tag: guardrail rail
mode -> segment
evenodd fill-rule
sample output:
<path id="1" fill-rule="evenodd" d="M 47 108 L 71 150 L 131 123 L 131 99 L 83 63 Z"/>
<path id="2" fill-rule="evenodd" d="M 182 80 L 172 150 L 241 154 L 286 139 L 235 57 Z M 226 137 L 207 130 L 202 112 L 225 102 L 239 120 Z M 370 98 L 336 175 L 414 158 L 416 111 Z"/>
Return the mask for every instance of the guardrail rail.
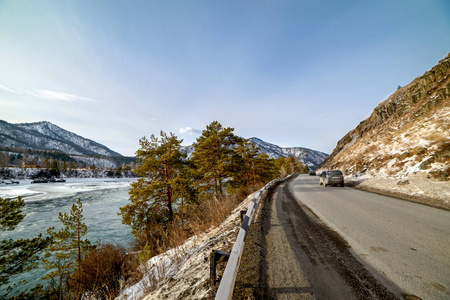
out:
<path id="1" fill-rule="evenodd" d="M 271 181 L 258 191 L 249 207 L 245 216 L 243 219 L 241 227 L 228 259 L 228 262 L 218 288 L 215 299 L 218 300 L 228 300 L 232 298 L 236 278 L 247 234 L 256 208 L 261 198 L 268 189 L 277 183 L 287 180 L 295 174 L 292 174 L 284 178 Z"/>

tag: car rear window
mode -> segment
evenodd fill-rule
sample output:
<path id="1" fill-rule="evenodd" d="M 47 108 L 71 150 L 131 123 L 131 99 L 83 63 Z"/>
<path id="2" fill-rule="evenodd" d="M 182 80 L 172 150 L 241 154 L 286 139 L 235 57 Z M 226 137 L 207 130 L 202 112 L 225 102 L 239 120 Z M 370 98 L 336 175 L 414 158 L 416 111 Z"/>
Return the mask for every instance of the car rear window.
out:
<path id="1" fill-rule="evenodd" d="M 334 171 L 329 171 L 329 175 L 333 175 L 331 176 L 336 175 L 342 175 L 341 171 L 337 170 L 332 170 Z"/>

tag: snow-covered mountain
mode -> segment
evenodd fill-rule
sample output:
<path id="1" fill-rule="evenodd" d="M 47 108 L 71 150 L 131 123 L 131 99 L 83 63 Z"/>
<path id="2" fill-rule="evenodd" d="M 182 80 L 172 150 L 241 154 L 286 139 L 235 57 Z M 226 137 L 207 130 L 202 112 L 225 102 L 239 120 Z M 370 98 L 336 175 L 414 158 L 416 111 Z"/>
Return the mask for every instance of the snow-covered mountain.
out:
<path id="1" fill-rule="evenodd" d="M 105 146 L 66 130 L 56 125 L 46 121 L 33 123 L 12 124 L 5 121 L 0 120 L 0 146 L 7 147 L 14 147 L 27 149 L 51 151 L 59 151 L 70 155 L 78 161 L 82 161 L 90 165 L 93 164 L 107 168 L 115 167 L 118 163 L 106 157 L 123 157 L 120 154 L 111 150 Z M 297 157 L 300 161 L 311 169 L 315 169 L 328 155 L 322 152 L 300 147 L 283 148 L 276 145 L 265 142 L 260 139 L 254 137 L 247 140 L 255 144 L 260 150 L 271 158 L 277 158 L 291 156 Z M 193 146 L 183 146 L 182 150 L 187 153 L 189 159 L 194 151 Z"/>
<path id="2" fill-rule="evenodd" d="M 94 141 L 82 137 L 76 134 L 61 128 L 56 125 L 46 121 L 33 123 L 12 124 L 0 119 L 0 145 L 6 147 L 14 147 L 37 150 L 58 151 L 73 155 L 90 155 L 113 156 L 122 156 L 122 155 L 109 149 L 105 146 Z"/>
<path id="3" fill-rule="evenodd" d="M 279 146 L 266 142 L 256 137 L 253 137 L 248 139 L 248 140 L 256 145 L 260 150 L 262 152 L 266 154 L 271 158 L 275 158 L 286 157 L 290 156 L 297 157 L 303 164 L 308 166 L 309 169 L 315 170 L 318 166 L 328 155 L 328 154 L 322 152 L 301 147 L 289 147 L 283 148 Z"/>
<path id="4" fill-rule="evenodd" d="M 247 140 L 255 144 L 260 150 L 260 152 L 264 153 L 271 158 L 277 159 L 277 158 L 290 156 L 297 157 L 303 164 L 308 166 L 308 169 L 315 170 L 318 166 L 328 155 L 328 154 L 314 150 L 308 149 L 309 148 L 295 147 L 283 148 L 279 146 L 266 142 L 258 138 L 252 137 Z M 188 158 L 190 158 L 194 150 L 193 146 L 182 146 L 182 150 L 187 154 Z"/>

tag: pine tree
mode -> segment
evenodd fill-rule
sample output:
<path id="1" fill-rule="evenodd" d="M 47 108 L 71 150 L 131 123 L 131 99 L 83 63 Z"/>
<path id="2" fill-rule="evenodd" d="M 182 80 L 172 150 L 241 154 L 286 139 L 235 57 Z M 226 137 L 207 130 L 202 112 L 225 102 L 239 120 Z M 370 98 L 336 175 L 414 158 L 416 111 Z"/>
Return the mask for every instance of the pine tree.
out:
<path id="1" fill-rule="evenodd" d="M 248 140 L 242 139 L 238 144 L 236 151 L 239 156 L 242 160 L 240 173 L 241 181 L 245 182 L 245 186 L 256 185 L 256 175 L 255 162 L 258 155 L 259 148 L 256 147 L 254 143 L 249 142 Z"/>
<path id="2" fill-rule="evenodd" d="M 60 231 L 55 231 L 55 227 L 48 228 L 47 233 L 53 240 L 47 251 L 43 260 L 44 268 L 51 271 L 42 279 L 48 279 L 57 284 L 57 289 L 61 297 L 64 292 L 68 293 L 72 292 L 72 285 L 70 281 L 70 274 L 80 271 L 80 265 L 83 255 L 91 248 L 91 244 L 87 239 L 83 239 L 87 232 L 87 226 L 85 226 L 81 198 L 78 201 L 72 205 L 70 213 L 59 213 L 58 217 L 64 227 Z"/>
<path id="3" fill-rule="evenodd" d="M 214 121 L 202 131 L 202 134 L 193 145 L 194 149 L 192 160 L 197 167 L 199 172 L 202 176 L 202 180 L 200 182 L 200 186 L 204 191 L 208 193 L 213 191 L 214 195 L 218 198 L 223 197 L 223 183 L 225 179 L 232 178 L 233 158 L 236 153 L 235 149 L 233 148 L 237 143 L 239 138 L 233 134 L 234 129 L 229 127 L 225 128 L 217 121 Z"/>
<path id="4" fill-rule="evenodd" d="M 301 163 L 297 157 L 289 156 L 287 160 L 288 169 L 290 174 L 295 173 L 299 173 L 303 171 L 301 167 L 302 165 Z"/>
<path id="5" fill-rule="evenodd" d="M 263 153 L 258 153 L 257 157 L 255 158 L 254 167 L 255 181 L 258 182 L 264 183 L 264 184 L 278 177 L 278 170 L 274 159 L 270 159 L 269 156 Z"/>
<path id="6" fill-rule="evenodd" d="M 183 175 L 186 155 L 180 151 L 182 140 L 178 140 L 176 136 L 172 133 L 168 135 L 161 131 L 159 139 L 152 135 L 149 141 L 145 137 L 140 140 L 140 148 L 136 153 L 139 160 L 139 164 L 135 171 L 138 176 L 142 176 L 136 182 L 132 183 L 130 191 L 130 203 L 120 209 L 123 223 L 131 226 L 133 234 L 137 235 L 154 224 L 165 224 L 174 220 L 174 205 L 186 197 L 186 179 Z"/>
<path id="7" fill-rule="evenodd" d="M 0 286 L 5 285 L 9 283 L 10 277 L 30 270 L 37 267 L 39 259 L 39 253 L 46 248 L 50 242 L 50 238 L 42 238 L 42 234 L 37 237 L 32 239 L 20 239 L 18 240 L 8 239 L 0 241 Z M 12 230 L 22 221 L 25 216 L 22 212 L 24 202 L 20 197 L 16 200 L 12 200 L 8 198 L 4 199 L 0 198 L 0 231 L 8 231 Z M 23 281 L 7 287 L 5 297 L 17 286 L 24 283 Z"/>
<path id="8" fill-rule="evenodd" d="M 53 160 L 51 170 L 50 168 L 50 173 L 52 176 L 59 177 L 61 175 L 61 171 L 59 166 L 59 162 L 57 160 Z"/>
<path id="9" fill-rule="evenodd" d="M 12 200 L 8 198 L 4 199 L 0 198 L 0 228 L 2 231 L 6 230 L 11 231 L 9 230 L 14 230 L 17 225 L 22 221 L 25 216 L 22 212 L 22 209 L 24 205 L 24 201 L 20 197 L 16 200 Z"/>

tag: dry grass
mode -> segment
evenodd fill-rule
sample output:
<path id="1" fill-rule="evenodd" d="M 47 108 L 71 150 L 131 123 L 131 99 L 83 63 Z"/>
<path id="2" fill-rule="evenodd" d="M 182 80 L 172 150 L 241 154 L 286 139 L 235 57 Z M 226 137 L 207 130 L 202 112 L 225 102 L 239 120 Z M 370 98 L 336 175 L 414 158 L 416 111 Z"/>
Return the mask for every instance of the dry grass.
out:
<path id="1" fill-rule="evenodd" d="M 219 200 L 215 198 L 211 198 L 203 201 L 199 205 L 191 206 L 183 215 L 183 219 L 179 215 L 172 223 L 163 225 L 159 224 L 155 224 L 135 239 L 135 250 L 139 251 L 138 257 L 140 262 L 143 266 L 141 270 L 143 274 L 150 274 L 148 278 L 143 281 L 145 285 L 144 289 L 149 292 L 156 288 L 159 282 L 165 279 L 166 275 L 165 267 L 159 264 L 147 267 L 145 263 L 154 256 L 165 252 L 170 249 L 176 252 L 174 259 L 183 257 L 183 249 L 178 248 L 188 239 L 193 236 L 206 231 L 218 225 L 225 220 L 238 205 L 251 193 L 263 187 L 258 185 L 251 188 L 241 190 L 232 196 L 226 196 Z"/>
<path id="2" fill-rule="evenodd" d="M 421 158 L 428 154 L 428 149 L 427 149 L 423 147 L 419 146 L 420 147 L 415 147 L 409 150 L 410 156 L 418 156 L 416 157 Z"/>
<path id="3" fill-rule="evenodd" d="M 447 133 L 436 131 L 428 133 L 424 137 L 425 139 L 431 141 L 433 145 L 434 144 L 439 145 L 448 142 L 449 138 L 449 134 Z"/>
<path id="4" fill-rule="evenodd" d="M 88 252 L 83 259 L 80 266 L 80 271 L 75 273 L 70 277 L 73 284 L 78 287 L 78 294 L 87 299 L 104 299 L 106 300 L 113 299 L 127 283 L 138 281 L 139 277 L 136 271 L 138 264 L 136 257 L 132 255 L 128 255 L 125 248 L 120 246 L 107 243 L 105 244 L 99 244 Z"/>
<path id="5" fill-rule="evenodd" d="M 142 274 L 144 278 L 139 283 L 140 288 L 147 294 L 153 291 L 157 288 L 159 284 L 165 280 L 170 280 L 170 268 L 164 261 L 163 257 L 159 263 L 155 263 L 151 265 L 147 262 L 143 263 L 139 268 L 140 274 Z M 174 249 L 173 248 L 173 252 L 170 256 L 170 265 L 179 265 L 180 263 L 185 257 L 184 249 L 179 247 Z"/>
<path id="6" fill-rule="evenodd" d="M 449 181 L 450 179 L 450 167 L 447 168 L 443 170 L 435 170 L 428 173 L 435 179 L 442 181 Z"/>

